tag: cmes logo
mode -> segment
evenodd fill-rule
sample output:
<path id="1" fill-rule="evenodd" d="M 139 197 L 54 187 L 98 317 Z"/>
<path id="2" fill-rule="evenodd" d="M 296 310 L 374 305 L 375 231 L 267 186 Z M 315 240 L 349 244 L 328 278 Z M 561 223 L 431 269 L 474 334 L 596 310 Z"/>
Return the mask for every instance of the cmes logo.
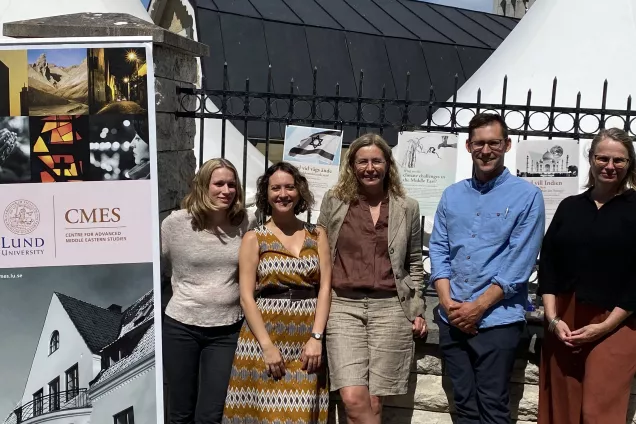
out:
<path id="1" fill-rule="evenodd" d="M 86 224 L 109 223 L 116 223 L 120 221 L 121 217 L 120 212 L 120 208 L 94 208 L 89 210 L 85 209 L 70 209 L 65 212 L 65 220 L 70 224 Z"/>

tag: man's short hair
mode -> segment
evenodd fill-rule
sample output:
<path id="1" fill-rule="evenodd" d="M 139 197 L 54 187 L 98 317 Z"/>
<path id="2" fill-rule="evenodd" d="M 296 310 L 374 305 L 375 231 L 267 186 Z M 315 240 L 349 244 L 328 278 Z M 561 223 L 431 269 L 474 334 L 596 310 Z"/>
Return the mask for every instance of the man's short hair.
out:
<path id="1" fill-rule="evenodd" d="M 469 129 L 468 139 L 471 140 L 473 136 L 475 129 L 483 127 L 491 124 L 495 122 L 500 123 L 502 130 L 503 138 L 506 139 L 508 138 L 508 127 L 505 121 L 499 114 L 495 113 L 478 113 L 470 120 L 468 129 Z"/>

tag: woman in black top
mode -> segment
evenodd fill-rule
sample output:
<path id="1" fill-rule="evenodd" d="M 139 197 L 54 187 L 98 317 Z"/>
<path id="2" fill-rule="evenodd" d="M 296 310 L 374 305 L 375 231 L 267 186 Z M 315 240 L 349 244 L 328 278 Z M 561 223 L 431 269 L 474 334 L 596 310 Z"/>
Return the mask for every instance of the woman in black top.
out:
<path id="1" fill-rule="evenodd" d="M 538 424 L 625 424 L 631 383 L 636 373 L 636 321 L 631 315 L 636 309 L 636 191 L 636 159 L 632 141 L 627 133 L 619 129 L 601 130 L 593 140 L 588 157 L 590 165 L 587 188 L 584 193 L 564 199 L 559 206 L 544 238 L 539 265 L 539 292 L 543 299 L 547 329 L 541 357 Z"/>

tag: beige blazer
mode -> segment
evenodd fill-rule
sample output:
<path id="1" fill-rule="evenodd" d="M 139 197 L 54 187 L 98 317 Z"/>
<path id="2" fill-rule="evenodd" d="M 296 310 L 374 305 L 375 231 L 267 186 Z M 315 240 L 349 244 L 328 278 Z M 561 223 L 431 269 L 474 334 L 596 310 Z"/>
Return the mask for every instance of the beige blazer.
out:
<path id="1" fill-rule="evenodd" d="M 390 196 L 389 203 L 389 216 L 388 239 L 389 254 L 396 282 L 398 296 L 406 316 L 411 322 L 418 316 L 424 316 L 425 304 L 423 297 L 423 287 L 424 281 L 421 240 L 421 220 L 418 202 L 409 197 L 401 198 Z M 349 204 L 343 202 L 334 196 L 330 189 L 323 198 L 317 224 L 325 229 L 327 233 L 333 264 L 335 260 L 336 248 L 339 232 L 349 208 Z"/>

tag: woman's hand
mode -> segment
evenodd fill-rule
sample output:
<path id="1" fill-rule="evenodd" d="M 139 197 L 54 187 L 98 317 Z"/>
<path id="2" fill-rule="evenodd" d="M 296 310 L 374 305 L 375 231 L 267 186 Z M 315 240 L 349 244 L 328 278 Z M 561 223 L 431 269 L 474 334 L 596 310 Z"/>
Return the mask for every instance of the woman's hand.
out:
<path id="1" fill-rule="evenodd" d="M 607 327 L 602 324 L 589 324 L 579 329 L 572 331 L 566 340 L 573 345 L 579 345 L 592 342 L 602 337 L 608 333 Z"/>
<path id="2" fill-rule="evenodd" d="M 413 336 L 422 338 L 427 334 L 428 330 L 427 324 L 426 320 L 423 317 L 420 316 L 416 317 L 412 325 L 412 330 L 413 332 Z"/>
<path id="3" fill-rule="evenodd" d="M 272 376 L 273 378 L 278 379 L 282 378 L 286 374 L 285 365 L 282 356 L 278 348 L 273 344 L 263 349 L 263 353 L 264 361 L 266 365 L 268 375 Z"/>
<path id="4" fill-rule="evenodd" d="M 564 321 L 560 320 L 556 325 L 553 331 L 557 338 L 566 345 L 573 348 L 573 344 L 568 340 L 572 333 L 571 332 L 568 326 Z"/>
<path id="5" fill-rule="evenodd" d="M 307 373 L 311 374 L 316 372 L 320 368 L 322 360 L 322 344 L 320 341 L 313 338 L 310 338 L 305 345 L 302 353 L 300 359 L 302 363 L 302 369 L 307 371 Z"/>

